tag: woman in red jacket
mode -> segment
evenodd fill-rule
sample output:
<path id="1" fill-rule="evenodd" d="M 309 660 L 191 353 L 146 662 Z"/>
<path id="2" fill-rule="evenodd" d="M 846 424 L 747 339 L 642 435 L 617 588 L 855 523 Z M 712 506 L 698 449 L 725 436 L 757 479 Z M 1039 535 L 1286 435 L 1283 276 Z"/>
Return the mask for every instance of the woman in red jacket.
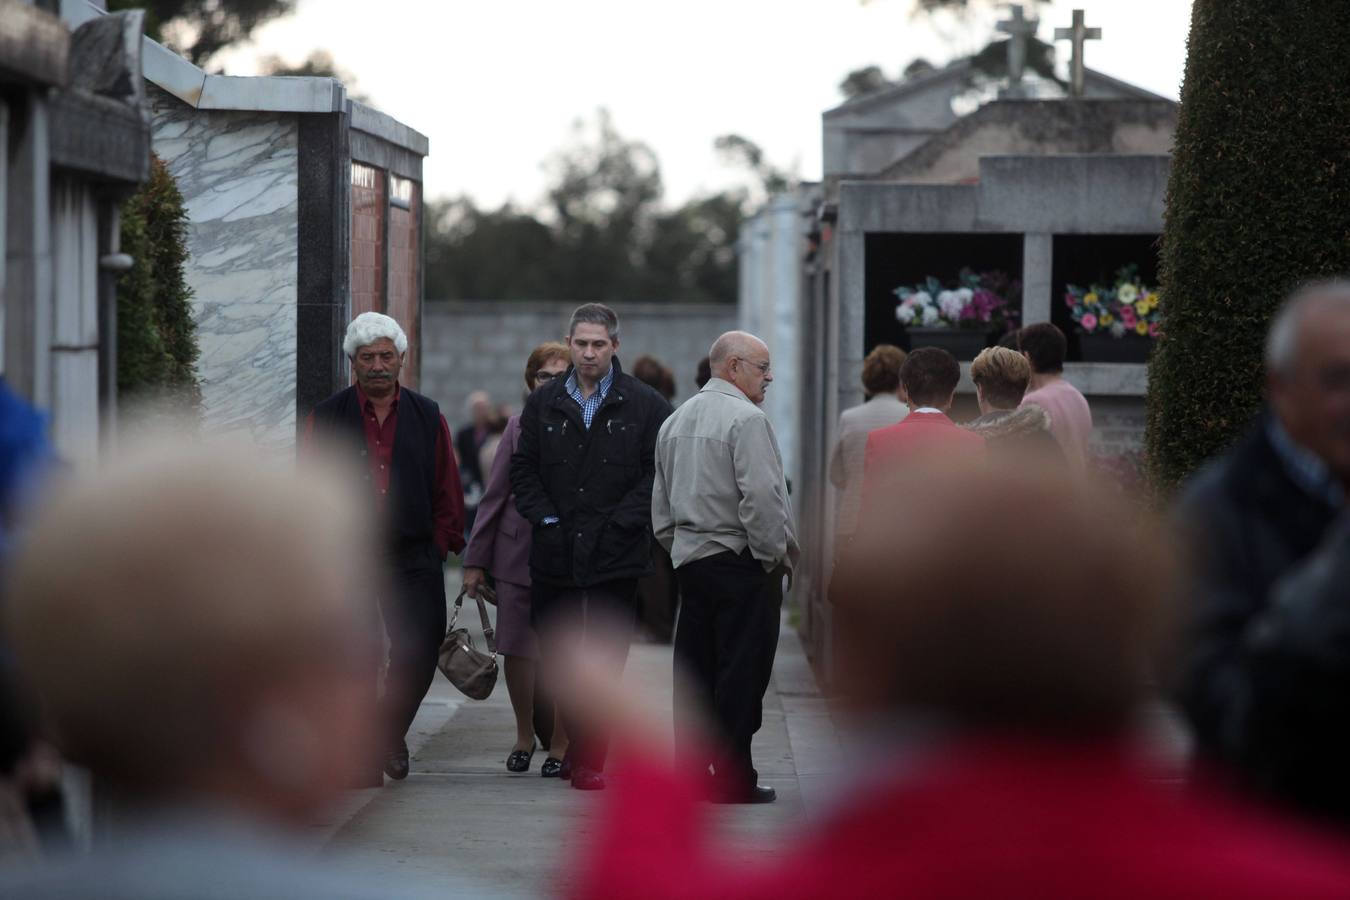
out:
<path id="1" fill-rule="evenodd" d="M 1140 520 L 1116 498 L 1085 494 L 1061 474 L 990 461 L 901 473 L 880 487 L 882 503 L 869 503 L 849 559 L 844 560 L 835 622 L 841 636 L 838 676 L 847 718 L 889 738 L 861 758 L 872 762 L 833 813 L 798 844 L 768 859 L 726 859 L 715 852 L 696 782 L 659 759 L 661 729 L 611 681 L 580 668 L 570 689 L 585 692 L 591 709 L 629 737 L 615 749 L 619 773 L 572 895 L 578 898 L 973 898 L 1106 898 L 1350 898 L 1350 847 L 1272 818 L 1228 796 L 1166 782 L 1146 764 L 1134 731 L 1170 634 L 1171 562 L 1159 527 Z"/>

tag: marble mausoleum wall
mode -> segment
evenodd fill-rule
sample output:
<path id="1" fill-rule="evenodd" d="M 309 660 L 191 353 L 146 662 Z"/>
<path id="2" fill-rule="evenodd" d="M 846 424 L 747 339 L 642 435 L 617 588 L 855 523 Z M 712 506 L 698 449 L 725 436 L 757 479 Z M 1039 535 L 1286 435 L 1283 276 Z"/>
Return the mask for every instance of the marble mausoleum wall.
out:
<path id="1" fill-rule="evenodd" d="M 246 431 L 261 446 L 278 449 L 293 446 L 296 429 L 297 267 L 298 249 L 298 124 L 295 114 L 195 110 L 154 85 L 148 85 L 154 149 L 177 179 L 189 215 L 187 280 L 194 293 L 192 304 L 202 350 L 198 370 L 202 381 L 204 430 L 208 433 Z"/>

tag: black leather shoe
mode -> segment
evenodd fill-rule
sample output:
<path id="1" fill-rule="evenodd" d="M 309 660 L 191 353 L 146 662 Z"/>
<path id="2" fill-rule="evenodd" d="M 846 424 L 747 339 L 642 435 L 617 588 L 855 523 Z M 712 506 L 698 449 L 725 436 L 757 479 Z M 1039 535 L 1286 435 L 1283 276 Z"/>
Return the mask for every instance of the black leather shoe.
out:
<path id="1" fill-rule="evenodd" d="M 545 778 L 556 778 L 560 777 L 563 769 L 563 761 L 555 757 L 549 756 L 545 761 L 541 767 L 541 776 Z"/>
<path id="2" fill-rule="evenodd" d="M 726 792 L 714 792 L 710 798 L 714 803 L 729 804 L 764 804 L 774 802 L 776 798 L 776 792 L 773 788 L 755 785 L 746 791 Z"/>
<path id="3" fill-rule="evenodd" d="M 523 773 L 529 770 L 536 747 L 532 746 L 531 750 L 525 751 L 513 751 L 509 756 L 506 762 L 506 767 L 509 772 L 516 773 Z"/>
<path id="4" fill-rule="evenodd" d="M 604 775 L 585 768 L 577 768 L 571 774 L 571 783 L 573 788 L 586 791 L 596 791 L 605 789 Z"/>
<path id="5" fill-rule="evenodd" d="M 405 780 L 409 773 L 409 752 L 405 741 L 400 741 L 399 746 L 389 752 L 386 756 L 384 764 L 384 773 L 393 780 Z"/>

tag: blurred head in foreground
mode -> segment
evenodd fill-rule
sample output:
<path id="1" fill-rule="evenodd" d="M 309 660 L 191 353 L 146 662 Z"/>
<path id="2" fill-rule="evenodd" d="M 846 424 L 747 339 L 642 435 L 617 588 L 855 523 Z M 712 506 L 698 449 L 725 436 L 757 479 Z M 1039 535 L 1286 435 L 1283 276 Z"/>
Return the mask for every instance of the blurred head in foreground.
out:
<path id="1" fill-rule="evenodd" d="M 1145 695 L 1149 672 L 1170 633 L 1169 586 L 1173 565 L 1156 529 L 1135 509 L 1110 496 L 1088 492 L 1058 471 L 1019 456 L 1014 461 L 992 458 L 978 464 L 914 466 L 879 484 L 880 498 L 866 507 L 851 553 L 841 563 L 836 620 L 840 645 L 850 649 L 839 657 L 841 694 L 867 714 L 912 714 L 962 730 L 1077 736 L 1108 734 L 1126 729 Z"/>
<path id="2" fill-rule="evenodd" d="M 59 746 L 71 760 L 91 769 L 106 785 L 135 803 L 222 807 L 273 823 L 302 823 L 348 782 L 354 766 L 370 759 L 370 629 L 361 612 L 367 577 L 355 505 L 340 485 L 318 473 L 270 466 L 245 454 L 167 444 L 173 449 L 118 462 L 91 479 L 69 485 L 35 520 L 11 574 L 4 624 L 29 683 L 42 698 Z"/>

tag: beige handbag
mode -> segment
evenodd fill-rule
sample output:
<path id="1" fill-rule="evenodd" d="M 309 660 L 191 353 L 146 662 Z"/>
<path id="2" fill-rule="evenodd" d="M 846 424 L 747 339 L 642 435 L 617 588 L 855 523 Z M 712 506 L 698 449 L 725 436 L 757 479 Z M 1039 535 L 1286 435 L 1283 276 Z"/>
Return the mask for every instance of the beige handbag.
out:
<path id="1" fill-rule="evenodd" d="M 484 595 L 491 596 L 492 590 L 483 585 L 476 599 L 489 653 L 476 649 L 473 645 L 467 628 L 455 628 L 465 595 L 462 589 L 455 601 L 454 612 L 445 637 L 439 650 L 438 665 L 441 671 L 454 686 L 471 699 L 485 700 L 493 691 L 498 675 L 497 653 L 494 632 L 486 610 Z"/>

